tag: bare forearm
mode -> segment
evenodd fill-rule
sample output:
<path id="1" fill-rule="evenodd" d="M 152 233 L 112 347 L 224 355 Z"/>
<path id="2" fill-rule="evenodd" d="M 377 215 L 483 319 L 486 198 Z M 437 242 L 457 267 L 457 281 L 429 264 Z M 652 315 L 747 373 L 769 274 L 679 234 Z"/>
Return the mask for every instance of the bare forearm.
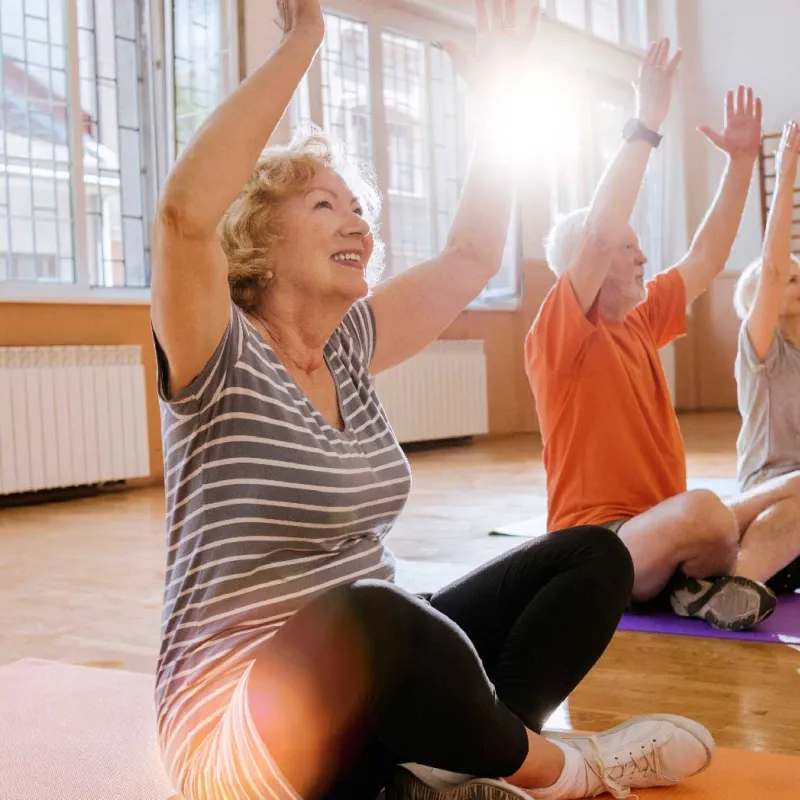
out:
<path id="1" fill-rule="evenodd" d="M 753 160 L 747 157 L 743 157 L 729 160 L 716 196 L 706 216 L 695 235 L 688 256 L 693 260 L 701 261 L 718 271 L 723 268 L 728 258 L 739 228 L 752 176 Z"/>
<path id="2" fill-rule="evenodd" d="M 643 141 L 623 142 L 613 161 L 603 176 L 591 202 L 587 223 L 588 227 L 601 230 L 616 230 L 629 222 L 637 201 L 652 150 L 651 146 Z"/>
<path id="3" fill-rule="evenodd" d="M 508 231 L 513 200 L 511 158 L 499 154 L 485 143 L 483 135 L 479 134 L 476 140 L 455 216 L 448 234 L 446 249 L 457 252 L 488 280 L 500 267 Z"/>
<path id="4" fill-rule="evenodd" d="M 779 178 L 777 184 L 766 227 L 763 254 L 763 275 L 772 277 L 785 283 L 788 279 L 790 271 L 792 225 L 793 218 L 794 186 L 790 181 Z"/>
<path id="5" fill-rule="evenodd" d="M 249 177 L 262 151 L 279 122 L 321 42 L 321 34 L 301 32 L 287 36 L 264 64 L 243 82 L 210 116 L 181 155 L 170 173 L 160 199 L 161 207 L 180 217 L 183 227 L 200 235 L 213 232 L 227 209 L 237 196 Z"/>

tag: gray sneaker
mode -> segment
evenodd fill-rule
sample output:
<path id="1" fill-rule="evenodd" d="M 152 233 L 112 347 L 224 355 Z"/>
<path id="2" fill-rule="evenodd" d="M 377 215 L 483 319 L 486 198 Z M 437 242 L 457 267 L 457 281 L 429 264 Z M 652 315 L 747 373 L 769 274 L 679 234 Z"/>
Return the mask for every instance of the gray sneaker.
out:
<path id="1" fill-rule="evenodd" d="M 764 584 L 748 578 L 737 576 L 727 576 L 711 580 L 702 580 L 689 577 L 680 572 L 675 575 L 671 588 L 670 605 L 676 614 L 683 617 L 694 617 L 704 620 L 717 629 L 732 631 L 746 630 L 763 621 L 773 613 L 777 602 L 775 594 Z"/>
<path id="2" fill-rule="evenodd" d="M 417 764 L 402 764 L 395 769 L 391 780 L 386 789 L 386 800 L 531 800 L 531 795 L 505 781 L 488 778 L 481 778 L 449 772 Z"/>

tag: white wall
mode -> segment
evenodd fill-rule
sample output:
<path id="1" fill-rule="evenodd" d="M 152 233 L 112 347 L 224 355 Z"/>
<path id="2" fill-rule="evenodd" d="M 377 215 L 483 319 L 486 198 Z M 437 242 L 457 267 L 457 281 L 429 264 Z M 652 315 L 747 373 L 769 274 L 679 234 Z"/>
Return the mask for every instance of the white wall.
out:
<path id="1" fill-rule="evenodd" d="M 789 118 L 800 118 L 800 0 L 677 0 L 682 44 L 687 51 L 683 88 L 686 95 L 687 121 L 687 201 L 690 224 L 696 227 L 714 193 L 722 172 L 724 160 L 694 129 L 700 123 L 722 126 L 722 110 L 725 91 L 743 83 L 752 85 L 764 101 L 764 129 L 766 133 L 778 132 Z M 759 254 L 762 240 L 760 203 L 756 170 L 740 232 L 727 268 L 737 272 Z"/>

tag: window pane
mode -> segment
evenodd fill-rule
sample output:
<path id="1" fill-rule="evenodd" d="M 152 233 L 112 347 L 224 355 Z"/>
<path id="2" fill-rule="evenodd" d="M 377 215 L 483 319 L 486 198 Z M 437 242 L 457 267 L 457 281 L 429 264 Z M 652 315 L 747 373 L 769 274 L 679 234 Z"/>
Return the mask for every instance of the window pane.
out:
<path id="1" fill-rule="evenodd" d="M 363 23 L 331 14 L 325 14 L 326 29 L 325 38 L 321 51 L 321 74 L 324 129 L 335 135 L 345 143 L 350 154 L 368 162 L 372 161 L 372 126 L 370 96 L 369 47 L 367 26 Z"/>
<path id="2" fill-rule="evenodd" d="M 594 109 L 594 126 L 596 153 L 596 167 L 594 175 L 594 185 L 598 183 L 603 173 L 618 151 L 621 143 L 621 133 L 626 121 L 633 115 L 631 108 L 601 99 L 596 102 Z"/>
<path id="3" fill-rule="evenodd" d="M 623 15 L 624 43 L 629 46 L 639 48 L 645 48 L 648 42 L 647 25 L 646 0 L 622 0 L 623 4 Z"/>
<path id="4" fill-rule="evenodd" d="M 290 104 L 289 109 L 290 130 L 292 135 L 300 128 L 306 126 L 312 122 L 310 106 L 310 98 L 308 78 L 308 74 L 306 74 L 301 81 Z"/>
<path id="5" fill-rule="evenodd" d="M 141 277 L 146 245 L 141 234 L 145 223 L 147 206 L 145 191 L 150 177 L 144 168 L 142 153 L 146 151 L 148 133 L 144 126 L 146 100 L 141 70 L 142 24 L 137 11 L 141 6 L 134 0 L 78 0 L 79 67 L 82 112 L 84 117 L 83 160 L 88 260 L 92 286 L 142 286 Z"/>
<path id="6" fill-rule="evenodd" d="M 620 38 L 619 21 L 619 0 L 592 0 L 592 28 L 594 33 L 599 36 L 614 42 L 619 42 Z"/>
<path id="7" fill-rule="evenodd" d="M 388 208 L 390 233 L 389 252 L 389 274 L 396 274 L 432 255 L 430 184 L 430 150 L 425 59 L 425 45 L 422 41 L 383 31 L 382 36 L 383 96 L 385 110 L 388 165 Z"/>
<path id="8" fill-rule="evenodd" d="M 223 98 L 227 90 L 226 79 L 230 69 L 232 28 L 227 13 L 229 5 L 223 0 L 174 0 L 173 9 L 174 84 L 175 100 L 175 136 L 176 152 L 180 153 L 199 126 Z"/>
<path id="9" fill-rule="evenodd" d="M 430 47 L 431 134 L 433 150 L 434 191 L 436 212 L 435 229 L 435 246 L 439 249 L 444 246 L 451 223 L 454 217 L 468 165 L 470 148 L 467 113 L 467 87 L 457 75 L 450 58 L 441 47 Z"/>
<path id="10" fill-rule="evenodd" d="M 445 245 L 450 226 L 454 218 L 469 164 L 471 140 L 467 101 L 467 87 L 455 71 L 452 61 L 443 49 L 436 45 L 429 48 L 431 108 L 430 131 L 433 150 L 433 193 L 435 213 L 434 248 L 438 250 Z M 515 208 L 500 269 L 476 301 L 477 305 L 516 298 L 519 294 L 520 245 L 518 216 Z"/>
<path id="11" fill-rule="evenodd" d="M 586 27 L 586 0 L 556 0 L 556 15 L 559 20 L 583 29 Z"/>
<path id="12" fill-rule="evenodd" d="M 558 152 L 550 165 L 550 175 L 552 191 L 551 200 L 551 216 L 553 221 L 587 204 L 589 199 L 585 192 L 585 183 L 587 158 L 585 146 L 582 143 L 577 147 L 567 152 Z"/>
<path id="13" fill-rule="evenodd" d="M 661 270 L 661 242 L 663 215 L 663 151 L 658 150 L 652 155 L 631 221 L 633 227 L 640 238 L 642 249 L 647 256 L 646 275 L 651 278 Z M 632 103 L 614 99 L 599 98 L 593 106 L 594 126 L 593 140 L 596 148 L 593 179 L 595 186 L 604 171 L 619 149 L 622 129 L 626 120 L 634 114 Z"/>
<path id="14" fill-rule="evenodd" d="M 65 89 L 67 85 L 63 54 L 66 46 L 65 26 L 65 0 L 2 0 L 0 19 L 0 40 L 2 44 L 2 106 L 0 146 L 0 280 L 33 280 L 70 282 L 74 280 L 74 263 L 70 236 L 64 241 L 63 231 L 72 231 L 72 206 L 70 198 L 71 164 L 69 154 L 70 113 Z"/>

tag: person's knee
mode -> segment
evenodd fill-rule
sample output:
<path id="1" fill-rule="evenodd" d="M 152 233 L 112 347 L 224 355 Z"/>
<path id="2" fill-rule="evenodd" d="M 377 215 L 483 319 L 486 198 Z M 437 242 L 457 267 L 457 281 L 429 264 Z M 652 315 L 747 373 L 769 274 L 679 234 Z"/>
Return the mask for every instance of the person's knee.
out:
<path id="1" fill-rule="evenodd" d="M 689 529 L 693 530 L 697 539 L 710 545 L 728 548 L 736 546 L 739 540 L 739 534 L 737 522 L 733 513 L 716 494 L 708 490 L 696 490 L 688 493 L 688 515 L 690 519 Z"/>
<path id="2" fill-rule="evenodd" d="M 420 607 L 422 602 L 398 587 L 385 581 L 373 580 L 359 580 L 345 587 L 340 587 L 335 591 L 339 593 L 334 602 L 340 602 L 346 609 L 346 614 L 355 624 L 371 651 L 392 650 L 399 659 L 401 649 L 408 646 L 414 634 L 414 628 L 423 612 Z"/>
<path id="3" fill-rule="evenodd" d="M 634 567 L 630 552 L 620 538 L 618 534 L 602 527 L 592 525 L 589 544 L 596 558 L 604 564 L 609 571 L 620 577 L 629 576 L 631 582 L 633 581 Z"/>
<path id="4" fill-rule="evenodd" d="M 345 604 L 363 620 L 387 621 L 392 620 L 397 621 L 408 615 L 410 608 L 414 602 L 405 592 L 394 585 L 385 581 L 368 579 L 363 579 L 332 590 L 332 594 L 339 595 L 335 599 Z"/>
<path id="5" fill-rule="evenodd" d="M 617 534 L 601 526 L 590 525 L 576 528 L 569 532 L 574 538 L 577 547 L 582 556 L 594 565 L 598 573 L 608 578 L 612 578 L 615 584 L 629 592 L 633 585 L 634 577 L 634 567 L 632 558 L 628 549 Z"/>
<path id="6" fill-rule="evenodd" d="M 733 513 L 716 494 L 707 490 L 695 490 L 687 494 L 685 520 L 677 529 L 679 540 L 678 544 L 685 554 L 685 560 L 702 559 L 703 563 L 711 562 L 717 570 L 725 571 L 734 565 L 740 537 L 737 521 Z"/>

